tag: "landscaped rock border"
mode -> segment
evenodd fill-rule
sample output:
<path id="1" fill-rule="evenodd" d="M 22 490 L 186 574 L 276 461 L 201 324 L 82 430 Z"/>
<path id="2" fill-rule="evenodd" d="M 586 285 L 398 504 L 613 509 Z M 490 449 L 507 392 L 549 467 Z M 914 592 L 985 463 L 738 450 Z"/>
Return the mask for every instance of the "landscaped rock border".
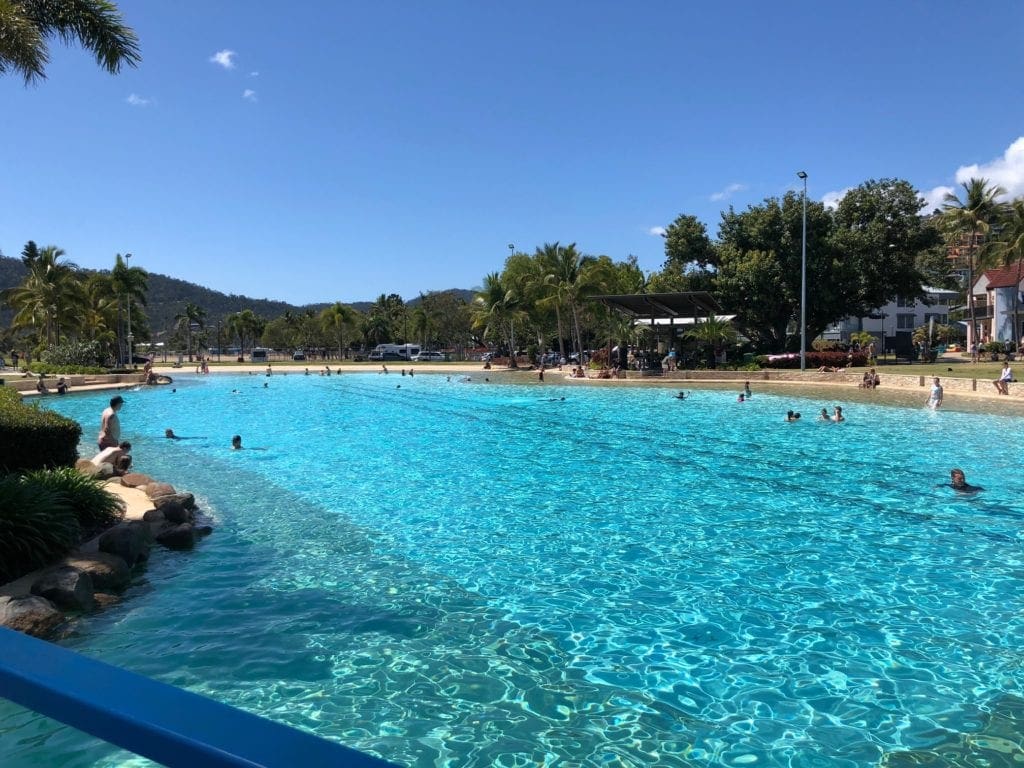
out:
<path id="1" fill-rule="evenodd" d="M 174 550 L 192 549 L 200 538 L 212 532 L 212 528 L 202 516 L 191 493 L 180 493 L 172 486 L 139 473 L 132 473 L 121 478 L 113 478 L 108 485 L 140 490 L 153 508 L 134 514 L 134 518 L 116 524 L 56 564 L 27 575 L 4 587 L 6 594 L 0 595 L 0 625 L 43 638 L 52 638 L 70 618 L 105 608 L 119 601 L 121 592 L 130 585 L 133 572 L 147 562 L 153 542 Z M 114 486 L 111 490 L 125 498 Z"/>

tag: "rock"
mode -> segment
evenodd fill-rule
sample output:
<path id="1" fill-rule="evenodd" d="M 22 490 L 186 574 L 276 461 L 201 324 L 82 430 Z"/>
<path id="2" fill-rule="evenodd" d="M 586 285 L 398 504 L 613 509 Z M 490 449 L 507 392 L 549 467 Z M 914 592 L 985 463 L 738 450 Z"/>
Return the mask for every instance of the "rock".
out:
<path id="1" fill-rule="evenodd" d="M 104 609 L 121 601 L 121 597 L 117 595 L 103 592 L 97 592 L 94 596 L 96 603 L 98 609 Z"/>
<path id="2" fill-rule="evenodd" d="M 170 549 L 180 550 L 193 548 L 195 541 L 195 534 L 193 528 L 190 524 L 186 523 L 167 528 L 158 533 L 156 537 L 157 542 Z"/>
<path id="3" fill-rule="evenodd" d="M 193 514 L 175 499 L 172 499 L 157 507 L 157 511 L 161 513 L 167 521 L 176 524 L 191 523 L 193 519 Z"/>
<path id="4" fill-rule="evenodd" d="M 173 486 L 167 483 L 159 482 L 151 482 L 143 489 L 150 499 L 154 499 L 158 497 L 174 495 L 176 492 Z"/>
<path id="5" fill-rule="evenodd" d="M 64 620 L 64 616 L 54 605 L 44 598 L 33 595 L 14 597 L 0 596 L 0 625 L 18 631 L 41 638 L 49 636 Z"/>
<path id="6" fill-rule="evenodd" d="M 125 561 L 130 568 L 148 559 L 151 536 L 148 524 L 142 521 L 131 521 L 116 525 L 101 535 L 99 539 L 98 546 L 100 551 L 119 556 Z"/>
<path id="7" fill-rule="evenodd" d="M 213 530 L 212 526 L 208 525 L 198 525 L 193 528 L 195 534 L 197 538 L 207 536 L 211 534 Z"/>
<path id="8" fill-rule="evenodd" d="M 146 522 L 151 523 L 162 523 L 167 521 L 163 513 L 160 509 L 150 509 L 145 512 L 142 519 Z"/>
<path id="9" fill-rule="evenodd" d="M 32 585 L 30 589 L 31 593 L 47 599 L 63 609 L 83 611 L 91 610 L 94 606 L 94 590 L 91 577 L 86 573 L 74 567 L 63 565 L 45 571 Z"/>
<path id="10" fill-rule="evenodd" d="M 153 482 L 152 478 L 145 474 L 132 472 L 126 474 L 121 477 L 121 484 L 127 487 L 138 488 L 136 487 L 147 485 Z"/>
<path id="11" fill-rule="evenodd" d="M 119 556 L 105 552 L 74 554 L 65 559 L 61 564 L 75 568 L 89 575 L 95 590 L 119 590 L 128 586 L 131 580 L 130 570 L 125 560 Z"/>
<path id="12" fill-rule="evenodd" d="M 162 505 L 171 501 L 176 501 L 182 504 L 187 510 L 195 510 L 195 502 L 193 493 L 173 493 L 165 495 L 154 495 L 150 497 L 155 507 L 159 509 Z"/>

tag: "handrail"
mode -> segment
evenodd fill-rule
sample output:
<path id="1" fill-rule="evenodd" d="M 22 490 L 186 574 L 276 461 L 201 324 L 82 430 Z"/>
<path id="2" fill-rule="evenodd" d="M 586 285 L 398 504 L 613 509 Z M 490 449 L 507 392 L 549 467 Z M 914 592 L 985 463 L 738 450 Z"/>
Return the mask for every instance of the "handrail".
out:
<path id="1" fill-rule="evenodd" d="M 123 748 L 173 768 L 256 768 L 329 767 L 334 768 L 384 768 L 393 764 L 299 730 L 245 712 L 213 700 L 89 658 L 47 642 L 0 627 L 0 696 Z"/>

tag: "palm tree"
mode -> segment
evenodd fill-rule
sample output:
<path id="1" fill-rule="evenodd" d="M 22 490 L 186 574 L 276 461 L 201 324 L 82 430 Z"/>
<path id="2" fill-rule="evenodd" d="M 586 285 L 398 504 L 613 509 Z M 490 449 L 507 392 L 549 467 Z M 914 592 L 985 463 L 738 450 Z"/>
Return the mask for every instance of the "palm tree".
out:
<path id="1" fill-rule="evenodd" d="M 334 332 L 338 341 L 339 359 L 345 359 L 345 331 L 354 327 L 358 317 L 358 312 L 348 305 L 337 302 L 321 311 L 321 320 L 325 330 Z"/>
<path id="2" fill-rule="evenodd" d="M 188 302 L 186 306 L 182 312 L 177 314 L 174 318 L 176 329 L 185 331 L 187 338 L 187 350 L 188 360 L 192 362 L 192 333 L 194 326 L 199 330 L 205 329 L 205 322 L 206 310 L 191 302 Z"/>
<path id="3" fill-rule="evenodd" d="M 246 347 L 246 340 L 250 340 L 252 346 L 262 333 L 266 323 L 249 308 L 227 316 L 226 327 L 229 333 L 235 335 L 239 340 L 240 353 L 244 354 Z"/>
<path id="4" fill-rule="evenodd" d="M 473 312 L 473 328 L 482 329 L 484 338 L 496 335 L 501 342 L 508 345 L 510 356 L 509 367 L 517 368 L 515 340 L 515 327 L 525 316 L 519 297 L 514 289 L 508 286 L 499 273 L 491 273 L 485 276 L 483 286 L 474 299 Z"/>
<path id="5" fill-rule="evenodd" d="M 697 322 L 693 328 L 685 333 L 683 337 L 695 340 L 702 348 L 716 349 L 735 342 L 738 334 L 729 321 L 720 319 L 713 315 Z"/>
<path id="6" fill-rule="evenodd" d="M 1004 267 L 1014 263 L 1016 267 L 1016 277 L 1013 293 L 1013 339 L 1016 350 L 1020 347 L 1020 324 L 1018 317 L 1020 286 L 1024 264 L 1024 198 L 1012 201 L 1005 210 L 1001 225 L 1001 230 L 997 238 L 992 244 L 992 252 Z"/>
<path id="7" fill-rule="evenodd" d="M 552 246 L 545 244 L 543 252 L 545 258 L 554 258 L 547 280 L 552 290 L 551 298 L 554 302 L 556 307 L 567 306 L 571 314 L 575 335 L 577 353 L 582 363 L 583 357 L 583 343 L 580 325 L 580 313 L 584 299 L 589 296 L 599 293 L 605 288 L 606 280 L 605 270 L 599 260 L 584 256 L 578 252 L 575 243 L 562 247 L 557 242 Z M 560 352 L 564 358 L 564 348 L 561 344 L 560 332 Z M 560 327 L 560 315 L 558 321 Z"/>
<path id="8" fill-rule="evenodd" d="M 3 292 L 3 300 L 16 312 L 12 322 L 12 328 L 35 328 L 39 342 L 49 344 L 59 341 L 61 319 L 65 317 L 71 325 L 85 301 L 83 285 L 78 268 L 74 263 L 59 261 L 66 253 L 56 246 L 49 246 L 39 249 L 30 241 L 23 252 L 23 262 L 29 271 L 21 285 Z"/>
<path id="9" fill-rule="evenodd" d="M 973 292 L 974 275 L 979 238 L 988 234 L 992 225 L 999 217 L 1005 205 L 996 199 L 1006 194 L 1006 190 L 1000 186 L 989 183 L 987 179 L 972 178 L 963 184 L 963 200 L 951 192 L 945 195 L 941 217 L 944 228 L 949 236 L 958 240 L 965 235 L 969 236 L 968 249 L 967 302 L 970 321 L 968 342 L 972 344 L 976 341 L 976 322 Z"/>
<path id="10" fill-rule="evenodd" d="M 49 61 L 48 40 L 55 37 L 66 43 L 76 41 L 95 54 L 98 64 L 112 74 L 118 73 L 123 65 L 135 67 L 141 60 L 137 38 L 133 30 L 123 24 L 122 17 L 116 6 L 107 0 L 4 0 L 0 4 L 0 76 L 10 71 L 19 73 L 27 84 L 46 78 L 45 67 Z"/>
<path id="11" fill-rule="evenodd" d="M 127 260 L 131 254 L 123 256 L 118 253 L 115 257 L 115 264 L 110 273 L 109 284 L 111 293 L 119 302 L 124 301 L 127 312 L 127 329 L 126 334 L 139 337 L 144 335 L 132 332 L 134 311 L 134 329 L 146 328 L 146 317 L 139 305 L 145 306 L 147 302 L 148 280 L 148 272 L 140 267 L 129 267 Z M 134 349 L 128 349 L 127 358 L 130 366 L 134 353 Z"/>

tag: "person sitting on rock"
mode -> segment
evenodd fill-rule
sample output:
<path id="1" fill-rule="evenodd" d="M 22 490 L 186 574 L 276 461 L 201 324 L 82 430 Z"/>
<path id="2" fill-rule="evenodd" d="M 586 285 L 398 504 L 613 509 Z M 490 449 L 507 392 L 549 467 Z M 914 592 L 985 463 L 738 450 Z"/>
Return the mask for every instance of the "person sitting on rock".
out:
<path id="1" fill-rule="evenodd" d="M 92 458 L 91 462 L 97 466 L 104 464 L 109 464 L 113 469 L 113 474 L 118 475 L 123 475 L 129 470 L 132 462 L 132 457 L 129 455 L 132 447 L 128 441 L 123 441 L 117 446 L 105 448 Z"/>

